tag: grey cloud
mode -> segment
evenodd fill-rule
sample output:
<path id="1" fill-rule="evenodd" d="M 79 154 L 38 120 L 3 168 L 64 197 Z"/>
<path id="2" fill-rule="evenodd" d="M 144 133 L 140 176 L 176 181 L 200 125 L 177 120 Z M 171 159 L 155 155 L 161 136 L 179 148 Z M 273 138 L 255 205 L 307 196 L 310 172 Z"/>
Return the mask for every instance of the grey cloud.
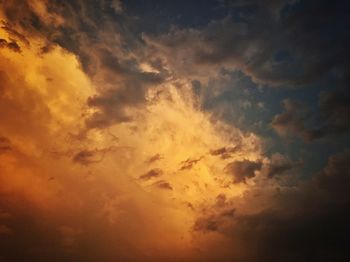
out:
<path id="1" fill-rule="evenodd" d="M 108 61 L 104 61 L 104 65 L 110 69 L 112 75 L 117 74 L 121 79 L 115 79 L 112 77 L 109 81 L 108 77 L 105 79 L 112 87 L 105 90 L 101 90 L 98 94 L 89 98 L 87 102 L 88 106 L 98 110 L 93 115 L 86 120 L 86 123 L 89 128 L 102 128 L 107 127 L 116 123 L 133 121 L 133 116 L 128 110 L 141 107 L 146 103 L 145 94 L 148 88 L 155 85 L 160 84 L 163 80 L 161 76 L 157 74 L 138 71 L 135 69 L 126 68 L 125 66 L 120 65 L 116 57 L 105 55 L 108 56 Z M 100 68 L 101 72 L 105 69 Z"/>
<path id="2" fill-rule="evenodd" d="M 259 170 L 261 168 L 262 164 L 259 162 L 255 162 L 247 160 L 242 160 L 244 161 L 235 161 L 228 164 L 225 168 L 225 172 L 233 176 L 233 182 L 235 183 L 246 182 L 246 180 L 255 176 L 255 171 Z"/>

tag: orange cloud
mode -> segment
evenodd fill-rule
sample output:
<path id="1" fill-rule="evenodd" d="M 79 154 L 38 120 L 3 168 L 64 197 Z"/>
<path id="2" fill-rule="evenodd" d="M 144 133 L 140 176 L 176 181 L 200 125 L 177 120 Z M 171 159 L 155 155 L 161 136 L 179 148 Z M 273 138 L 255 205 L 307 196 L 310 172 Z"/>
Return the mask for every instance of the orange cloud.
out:
<path id="1" fill-rule="evenodd" d="M 259 137 L 250 133 L 246 134 L 236 128 L 216 120 L 198 108 L 192 93 L 190 81 L 186 78 L 157 80 L 156 73 L 144 72 L 129 72 L 127 76 L 111 76 L 111 72 L 104 68 L 92 77 L 86 74 L 76 56 L 53 43 L 48 51 L 42 52 L 47 41 L 35 35 L 15 38 L 21 52 L 8 48 L 0 48 L 0 78 L 2 83 L 0 91 L 0 110 L 1 114 L 0 131 L 0 194 L 7 196 L 0 203 L 0 209 L 16 218 L 1 224 L 2 231 L 11 232 L 9 243 L 15 242 L 32 258 L 41 257 L 49 260 L 52 255 L 63 259 L 71 257 L 81 260 L 88 258 L 101 261 L 126 260 L 179 261 L 203 261 L 198 245 L 203 241 L 209 245 L 213 239 L 193 233 L 193 226 L 204 210 L 217 202 L 218 196 L 223 195 L 228 199 L 241 196 L 255 181 L 251 179 L 245 183 L 233 183 L 235 178 L 224 170 L 231 161 L 256 161 L 262 158 L 262 145 Z M 107 103 L 122 92 L 121 101 L 128 100 L 128 89 L 110 89 L 111 80 L 124 78 L 142 86 L 145 80 L 147 87 L 141 90 L 145 95 L 142 108 L 132 101 L 126 108 L 116 108 L 126 112 L 131 121 L 114 122 L 119 113 Z M 45 22 L 57 24 L 63 23 L 59 17 L 49 15 L 45 6 L 40 3 L 29 2 Z M 101 111 L 112 121 L 107 126 L 89 125 Z M 1 28 L 0 35 L 8 44 L 14 36 L 15 29 Z M 229 148 L 227 154 L 222 158 L 216 153 L 218 148 Z M 25 229 L 27 221 L 33 221 L 33 229 Z M 20 241 L 21 233 L 27 236 Z M 40 225 L 34 221 L 44 221 Z M 33 239 L 46 239 L 41 242 Z"/>

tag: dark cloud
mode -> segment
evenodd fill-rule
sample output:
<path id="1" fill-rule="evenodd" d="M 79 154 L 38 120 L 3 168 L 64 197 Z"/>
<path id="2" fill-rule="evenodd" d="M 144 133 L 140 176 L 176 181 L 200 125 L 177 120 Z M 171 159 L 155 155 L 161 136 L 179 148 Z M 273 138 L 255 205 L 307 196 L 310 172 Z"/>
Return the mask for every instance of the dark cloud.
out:
<path id="1" fill-rule="evenodd" d="M 23 43 L 28 46 L 30 45 L 29 41 L 25 36 L 9 26 L 6 22 L 3 22 L 3 26 L 0 27 L 5 30 L 10 36 L 11 38 L 16 39 L 17 39 Z"/>
<path id="2" fill-rule="evenodd" d="M 247 160 L 244 160 L 240 161 L 235 161 L 228 164 L 225 168 L 225 172 L 233 176 L 233 182 L 235 183 L 246 182 L 247 179 L 255 176 L 255 171 L 260 170 L 260 169 L 262 165 L 260 162 L 255 162 Z"/>
<path id="3" fill-rule="evenodd" d="M 21 52 L 21 48 L 20 47 L 17 43 L 18 42 L 14 41 L 8 42 L 8 41 L 4 39 L 0 39 L 0 48 L 7 48 L 15 52 Z"/>
<path id="4" fill-rule="evenodd" d="M 139 178 L 142 180 L 148 180 L 159 177 L 159 176 L 163 175 L 163 171 L 160 169 L 152 169 L 150 170 L 146 173 L 140 176 Z"/>
<path id="5" fill-rule="evenodd" d="M 74 156 L 72 160 L 73 162 L 78 163 L 83 165 L 87 165 L 95 162 L 96 161 L 92 159 L 95 157 L 95 151 L 83 150 L 74 155 Z"/>
<path id="6" fill-rule="evenodd" d="M 213 150 L 210 151 L 210 154 L 214 156 L 219 156 L 223 159 L 225 159 L 229 158 L 236 152 L 240 149 L 240 146 L 236 146 L 234 147 L 224 147 Z"/>
<path id="7" fill-rule="evenodd" d="M 201 157 L 197 159 L 193 159 L 189 158 L 186 160 L 181 162 L 181 165 L 180 170 L 186 170 L 193 169 L 191 168 L 203 158 Z"/>
<path id="8" fill-rule="evenodd" d="M 122 86 L 116 86 L 112 88 L 101 92 L 97 95 L 90 97 L 87 102 L 88 106 L 97 110 L 93 115 L 86 120 L 87 127 L 92 128 L 102 128 L 107 127 L 116 123 L 133 121 L 133 116 L 131 110 L 135 108 L 139 108 L 145 104 L 146 102 L 145 94 L 148 87 L 153 84 L 154 86 L 162 82 L 161 78 L 155 74 L 151 73 L 132 72 L 128 72 L 125 82 L 119 84 Z"/>
<path id="9" fill-rule="evenodd" d="M 169 190 L 173 190 L 173 188 L 170 183 L 164 180 L 160 180 L 160 181 L 155 182 L 153 185 L 158 188 L 160 189 Z"/>
<path id="10" fill-rule="evenodd" d="M 82 150 L 78 152 L 72 157 L 72 161 L 75 163 L 87 166 L 88 165 L 95 163 L 101 162 L 104 158 L 107 153 L 112 151 L 115 149 L 111 147 L 108 148 L 98 149 L 91 150 L 87 149 Z"/>
<path id="11" fill-rule="evenodd" d="M 150 164 L 162 159 L 163 158 L 160 154 L 156 154 L 154 155 L 147 160 L 146 162 L 149 163 L 150 163 Z"/>

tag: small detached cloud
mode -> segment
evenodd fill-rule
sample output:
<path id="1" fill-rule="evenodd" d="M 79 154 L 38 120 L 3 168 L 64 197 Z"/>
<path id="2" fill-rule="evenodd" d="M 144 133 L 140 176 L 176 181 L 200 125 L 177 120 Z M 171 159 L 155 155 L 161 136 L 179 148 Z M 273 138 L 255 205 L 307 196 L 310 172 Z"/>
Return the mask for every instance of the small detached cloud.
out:
<path id="1" fill-rule="evenodd" d="M 232 147 L 223 147 L 209 151 L 212 156 L 219 156 L 223 159 L 225 159 L 229 158 L 236 152 L 240 150 L 240 146 L 236 146 Z"/>
<path id="2" fill-rule="evenodd" d="M 108 147 L 110 148 L 96 149 L 92 150 L 86 149 L 80 151 L 75 154 L 72 158 L 72 162 L 86 166 L 90 165 L 91 164 L 101 162 L 104 158 L 107 153 L 112 151 L 115 149 L 112 147 Z"/>
<path id="3" fill-rule="evenodd" d="M 180 169 L 181 171 L 183 170 L 187 170 L 192 169 L 193 166 L 200 161 L 203 157 L 201 157 L 197 159 L 193 159 L 189 158 L 186 160 L 182 162 L 181 161 L 181 165 Z"/>
<path id="4" fill-rule="evenodd" d="M 13 40 L 9 42 L 8 41 L 4 39 L 0 39 L 0 48 L 7 48 L 15 52 L 19 53 L 21 52 L 21 48 L 20 47 L 17 43 L 17 42 Z"/>
<path id="5" fill-rule="evenodd" d="M 139 179 L 147 181 L 148 180 L 150 180 L 154 178 L 161 177 L 159 176 L 163 175 L 163 171 L 161 169 L 155 168 L 157 169 L 152 169 L 147 172 L 139 177 Z"/>
<path id="6" fill-rule="evenodd" d="M 226 173 L 232 175 L 234 184 L 235 183 L 246 182 L 247 179 L 252 178 L 255 176 L 256 172 L 260 169 L 262 165 L 261 162 L 255 162 L 247 160 L 243 160 L 241 161 L 235 161 L 230 163 L 226 165 L 225 170 Z"/>
<path id="7" fill-rule="evenodd" d="M 173 190 L 173 188 L 170 183 L 164 180 L 161 180 L 156 182 L 152 185 L 160 189 L 169 190 Z"/>
<path id="8" fill-rule="evenodd" d="M 150 164 L 160 160 L 164 158 L 159 154 L 156 154 L 154 155 L 147 160 L 147 161 L 145 162 Z"/>

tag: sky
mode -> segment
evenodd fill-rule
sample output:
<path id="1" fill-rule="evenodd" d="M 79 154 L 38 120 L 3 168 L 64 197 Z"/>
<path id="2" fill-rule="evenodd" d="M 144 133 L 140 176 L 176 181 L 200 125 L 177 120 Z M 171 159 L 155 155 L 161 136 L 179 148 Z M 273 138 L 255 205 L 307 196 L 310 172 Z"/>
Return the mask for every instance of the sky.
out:
<path id="1" fill-rule="evenodd" d="M 144 0 L 0 0 L 0 261 L 44 261 L 169 262 L 230 262 L 349 261 L 350 225 L 350 51 L 350 5 L 348 1 L 304 0 Z"/>

